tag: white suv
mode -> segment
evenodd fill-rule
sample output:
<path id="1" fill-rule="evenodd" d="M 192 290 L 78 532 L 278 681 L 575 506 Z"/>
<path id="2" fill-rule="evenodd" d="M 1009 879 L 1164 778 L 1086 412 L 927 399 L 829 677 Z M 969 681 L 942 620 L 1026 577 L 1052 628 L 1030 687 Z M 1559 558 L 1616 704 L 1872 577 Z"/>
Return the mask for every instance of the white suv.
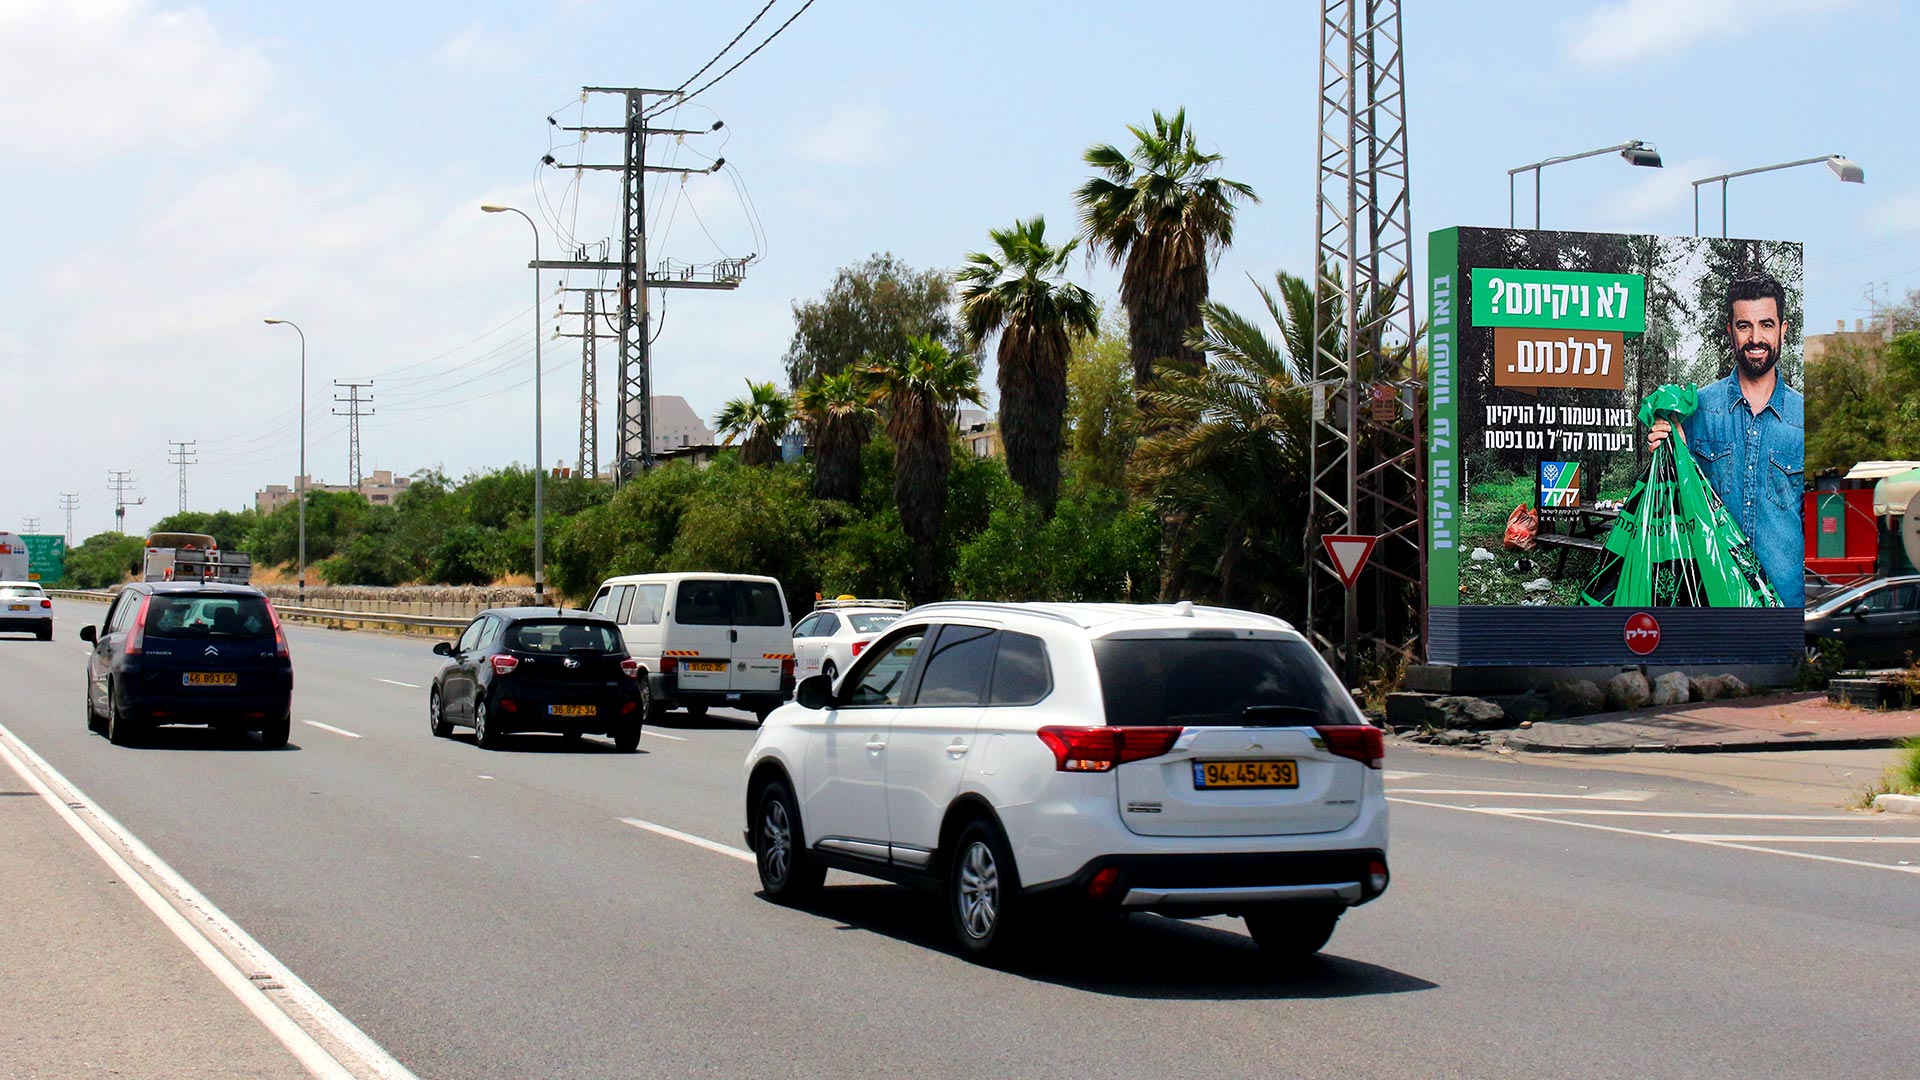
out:
<path id="1" fill-rule="evenodd" d="M 1293 957 L 1322 948 L 1345 909 L 1379 897 L 1388 885 L 1382 739 L 1303 637 L 1280 619 L 1228 609 L 1175 605 L 940 603 L 912 609 L 885 632 L 835 686 L 818 676 L 800 683 L 796 700 L 769 716 L 746 760 L 747 835 L 767 897 L 792 904 L 815 892 L 829 867 L 940 891 L 962 950 L 975 957 L 999 953 L 1049 900 L 1183 917 L 1242 915 L 1262 948 Z"/>

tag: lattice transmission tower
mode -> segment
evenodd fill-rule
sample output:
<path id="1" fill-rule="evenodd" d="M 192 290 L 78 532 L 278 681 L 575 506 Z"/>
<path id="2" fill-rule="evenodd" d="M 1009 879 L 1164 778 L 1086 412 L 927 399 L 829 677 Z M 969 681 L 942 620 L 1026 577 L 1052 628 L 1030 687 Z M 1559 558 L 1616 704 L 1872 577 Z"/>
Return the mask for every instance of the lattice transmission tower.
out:
<path id="1" fill-rule="evenodd" d="M 1357 685 L 1370 659 L 1420 659 L 1425 613 L 1425 559 L 1421 449 L 1422 367 L 1418 361 L 1400 0 L 1322 0 L 1320 68 L 1311 466 L 1312 494 L 1306 542 L 1309 562 L 1308 621 L 1315 643 L 1340 665 L 1350 685 Z M 1369 562 L 1353 588 L 1346 588 L 1320 540 L 1327 535 L 1378 536 Z"/>

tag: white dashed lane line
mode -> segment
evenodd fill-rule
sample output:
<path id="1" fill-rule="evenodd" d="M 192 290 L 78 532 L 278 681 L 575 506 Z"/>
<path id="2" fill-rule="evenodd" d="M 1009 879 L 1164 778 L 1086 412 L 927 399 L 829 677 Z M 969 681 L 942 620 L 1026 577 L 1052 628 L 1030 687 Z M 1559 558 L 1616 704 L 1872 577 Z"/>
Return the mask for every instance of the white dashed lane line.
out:
<path id="1" fill-rule="evenodd" d="M 404 688 L 417 689 L 421 688 L 418 684 L 414 684 L 390 679 L 374 677 L 374 681 L 377 681 Z"/>
<path id="2" fill-rule="evenodd" d="M 755 862 L 755 856 L 750 851 L 733 847 L 664 826 L 634 818 L 621 818 L 622 822 L 631 826 L 720 854 L 748 862 Z"/>
<path id="3" fill-rule="evenodd" d="M 690 741 L 685 737 L 667 734 L 653 730 L 643 729 L 642 733 L 644 737 L 654 737 L 667 739 L 675 741 Z"/>
<path id="4" fill-rule="evenodd" d="M 302 723 L 312 727 L 346 737 L 356 739 L 362 738 L 362 735 L 328 724 L 310 720 L 303 720 Z"/>

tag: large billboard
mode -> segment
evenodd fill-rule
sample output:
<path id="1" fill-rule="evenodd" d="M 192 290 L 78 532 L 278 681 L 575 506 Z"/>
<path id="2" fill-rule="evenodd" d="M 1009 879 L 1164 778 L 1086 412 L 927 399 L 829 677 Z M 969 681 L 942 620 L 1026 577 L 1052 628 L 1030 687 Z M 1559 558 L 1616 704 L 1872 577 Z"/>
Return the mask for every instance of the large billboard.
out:
<path id="1" fill-rule="evenodd" d="M 1453 664 L 1760 663 L 1790 661 L 1801 651 L 1804 558 L 1801 363 L 1802 247 L 1788 242 L 1462 227 L 1430 235 L 1429 381 L 1429 660 Z"/>

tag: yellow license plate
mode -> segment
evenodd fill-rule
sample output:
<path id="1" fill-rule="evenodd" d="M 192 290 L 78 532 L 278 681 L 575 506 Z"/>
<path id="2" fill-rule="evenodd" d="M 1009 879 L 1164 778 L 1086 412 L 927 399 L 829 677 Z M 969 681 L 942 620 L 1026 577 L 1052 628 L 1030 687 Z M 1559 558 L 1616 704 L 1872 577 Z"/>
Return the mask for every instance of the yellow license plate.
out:
<path id="1" fill-rule="evenodd" d="M 26 604 L 9 604 L 9 610 L 16 611 L 25 611 L 30 610 L 30 606 Z"/>
<path id="2" fill-rule="evenodd" d="M 190 686 L 237 686 L 237 673 L 219 673 L 193 672 L 183 674 L 183 684 Z"/>
<path id="3" fill-rule="evenodd" d="M 721 673 L 727 671 L 727 663 L 723 661 L 689 660 L 686 665 L 689 670 L 699 672 Z"/>
<path id="4" fill-rule="evenodd" d="M 549 705 L 549 715 L 564 717 L 590 717 L 596 714 L 596 707 L 589 705 Z"/>
<path id="5" fill-rule="evenodd" d="M 1193 762 L 1194 786 L 1198 789 L 1253 788 L 1294 788 L 1298 786 L 1297 765 L 1293 759 L 1280 760 L 1213 762 Z"/>

